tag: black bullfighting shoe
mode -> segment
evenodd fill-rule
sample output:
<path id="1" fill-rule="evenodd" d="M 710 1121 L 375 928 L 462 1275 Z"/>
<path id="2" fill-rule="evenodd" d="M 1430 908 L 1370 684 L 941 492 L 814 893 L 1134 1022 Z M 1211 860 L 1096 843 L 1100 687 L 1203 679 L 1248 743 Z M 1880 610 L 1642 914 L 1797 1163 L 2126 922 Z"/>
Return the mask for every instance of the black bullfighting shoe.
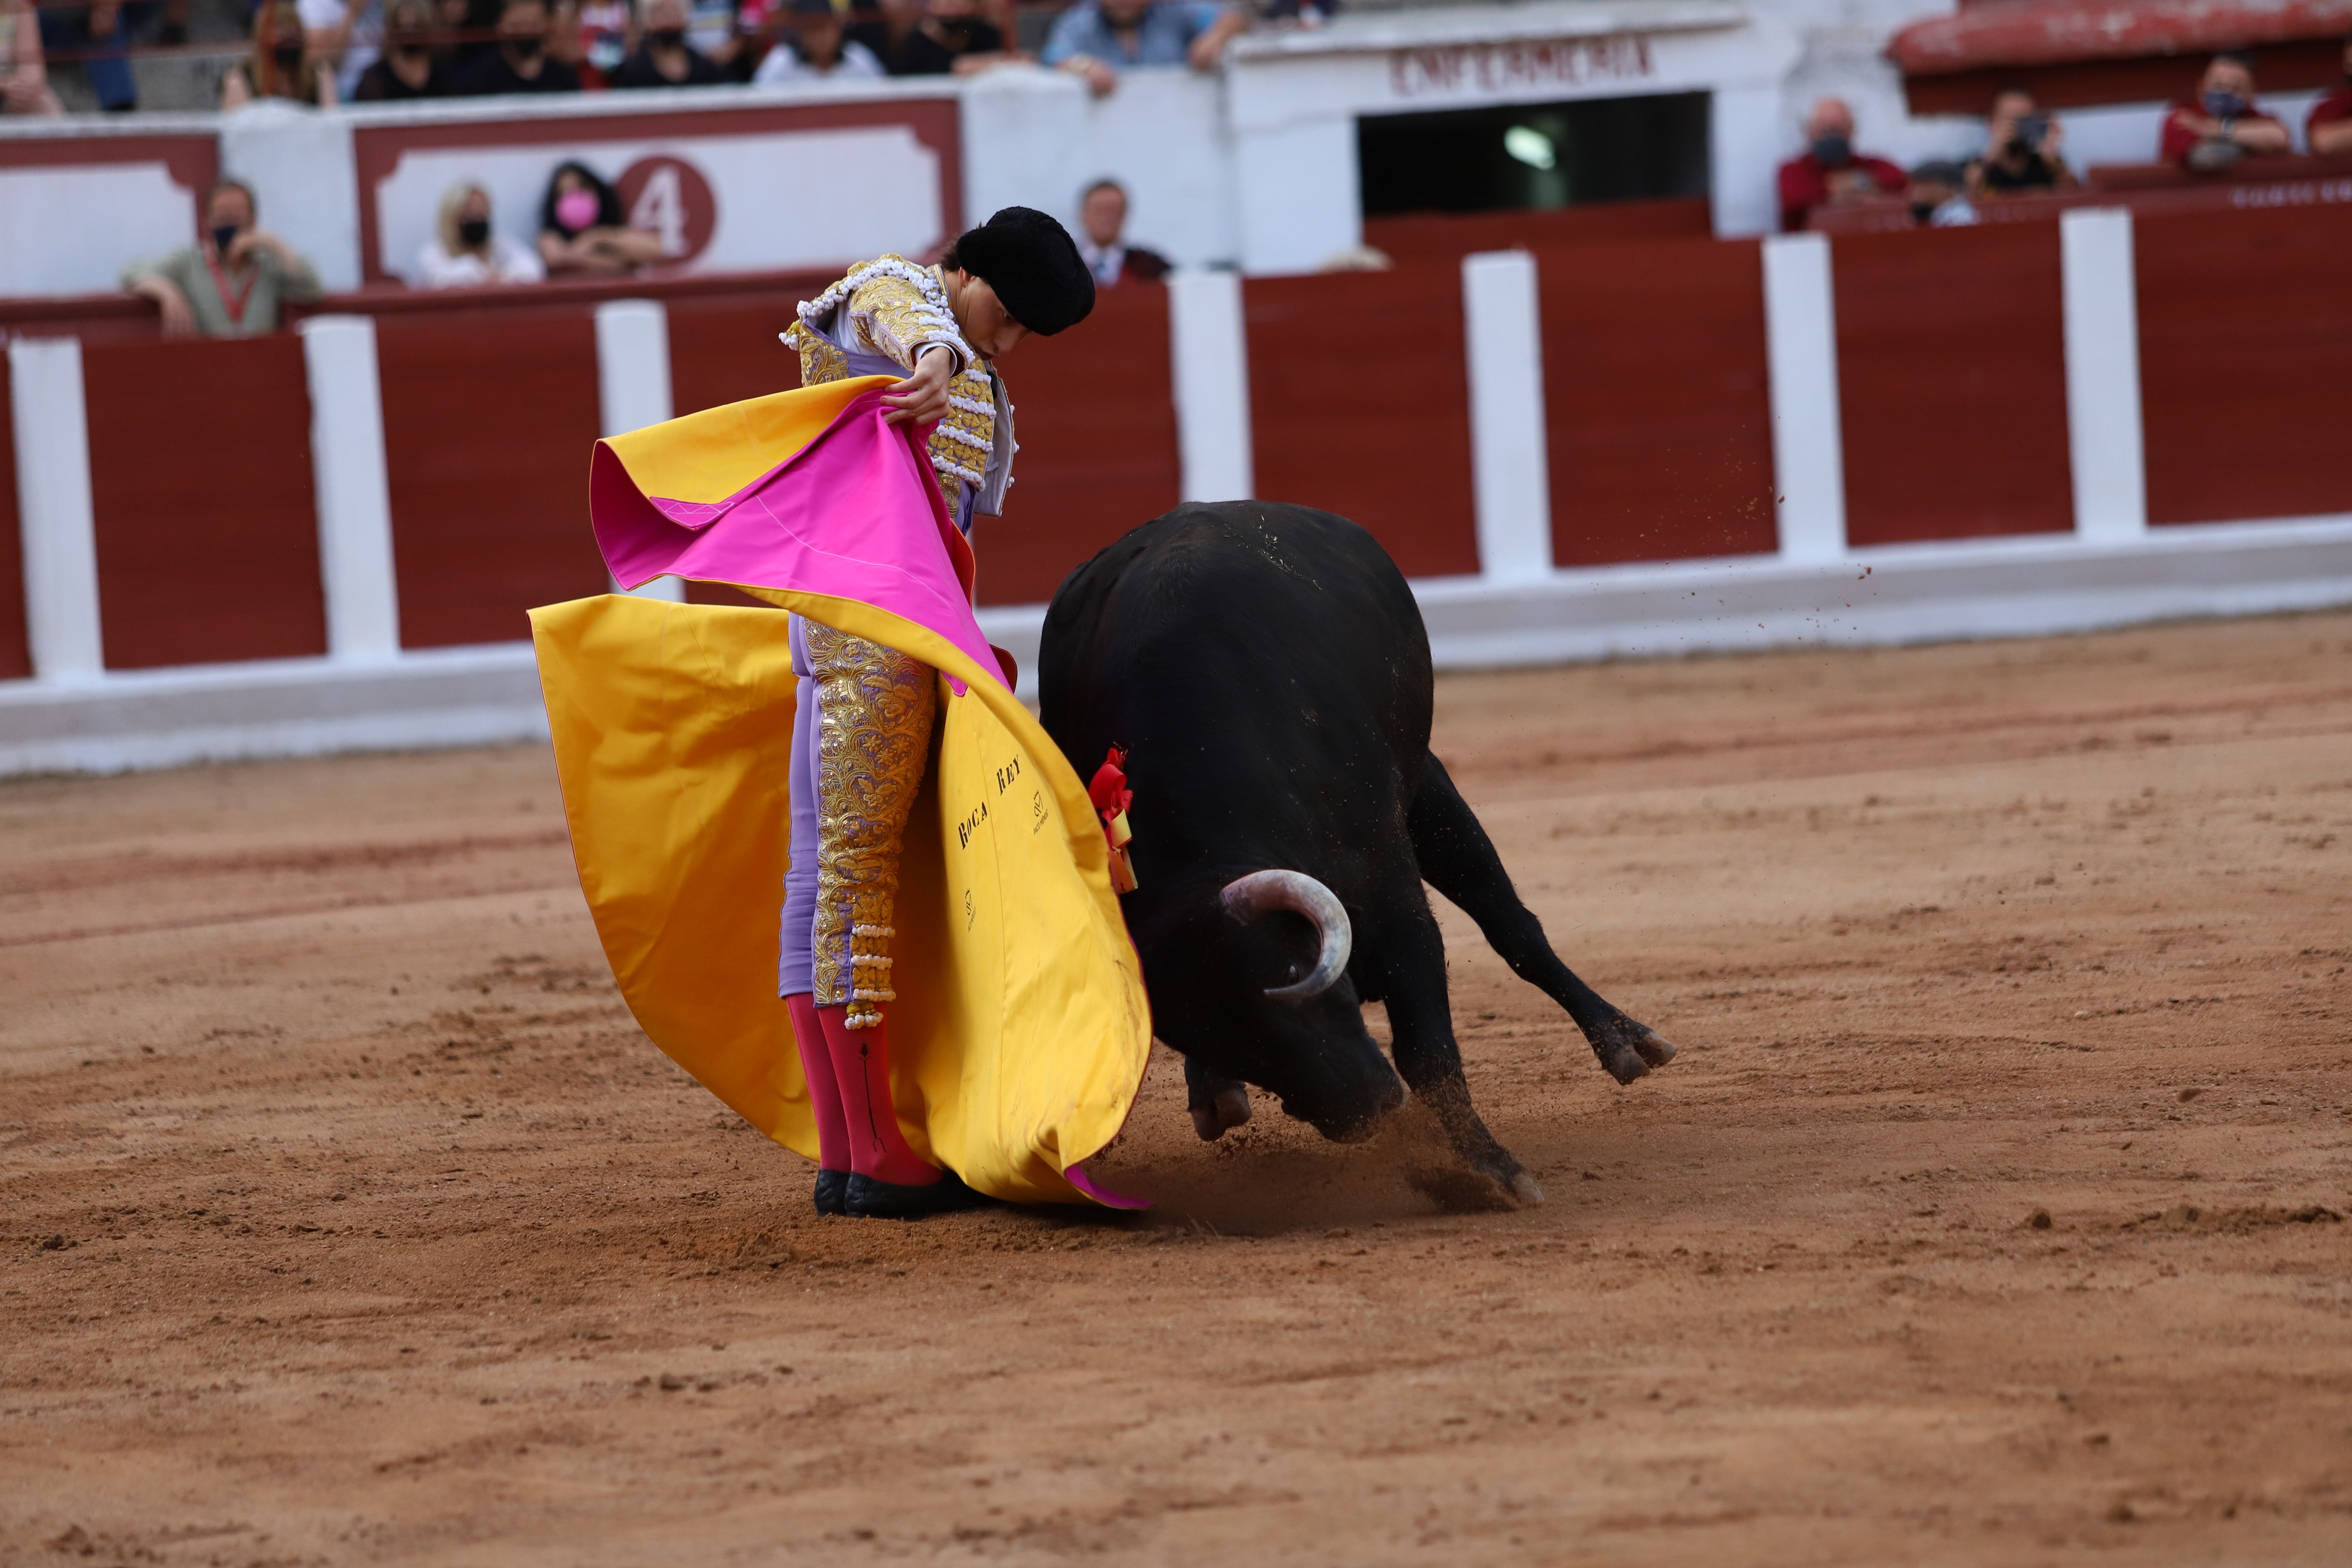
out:
<path id="1" fill-rule="evenodd" d="M 845 1171 L 820 1168 L 816 1174 L 814 1185 L 814 1207 L 819 1215 L 840 1215 L 847 1214 L 846 1198 L 851 1173 Z"/>
<path id="2" fill-rule="evenodd" d="M 920 1185 L 892 1184 L 865 1174 L 852 1173 L 847 1182 L 845 1212 L 852 1216 L 909 1220 L 980 1206 L 995 1201 L 968 1186 L 950 1170 L 937 1183 Z"/>

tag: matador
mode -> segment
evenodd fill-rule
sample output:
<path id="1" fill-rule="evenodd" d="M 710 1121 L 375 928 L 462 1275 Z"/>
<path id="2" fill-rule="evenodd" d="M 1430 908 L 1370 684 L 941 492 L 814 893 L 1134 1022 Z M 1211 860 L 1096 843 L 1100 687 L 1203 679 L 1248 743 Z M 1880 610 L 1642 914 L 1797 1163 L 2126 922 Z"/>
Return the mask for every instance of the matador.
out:
<path id="1" fill-rule="evenodd" d="M 779 991 L 790 1012 L 817 1126 L 821 1161 L 814 1197 L 819 1213 L 912 1218 L 976 1201 L 971 1189 L 908 1148 L 892 1111 L 888 1019 L 893 990 L 891 942 L 902 833 L 932 753 L 938 673 L 909 656 L 793 613 L 789 626 L 798 691 L 790 758 L 790 854 L 781 919 Z M 1084 320 L 1094 304 L 1094 282 L 1068 233 L 1047 214 L 1014 206 L 962 235 L 933 268 L 888 255 L 856 267 L 801 309 L 786 341 L 799 352 L 803 385 L 880 374 L 902 376 L 885 395 L 891 422 L 931 426 L 926 450 L 949 515 L 968 536 L 974 516 L 1001 513 L 1015 450 L 1012 405 L 994 363 L 1030 333 L 1055 334 Z"/>

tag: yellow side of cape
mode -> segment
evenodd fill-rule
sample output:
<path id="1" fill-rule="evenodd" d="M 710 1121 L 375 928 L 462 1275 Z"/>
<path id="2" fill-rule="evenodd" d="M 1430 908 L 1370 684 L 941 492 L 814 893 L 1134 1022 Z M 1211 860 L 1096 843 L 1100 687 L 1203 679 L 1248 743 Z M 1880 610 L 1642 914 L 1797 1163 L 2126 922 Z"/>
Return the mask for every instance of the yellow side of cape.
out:
<path id="1" fill-rule="evenodd" d="M 1150 1026 L 1138 964 L 1108 878 L 1106 842 L 1082 784 L 1050 738 L 1001 681 L 941 637 L 863 603 L 766 589 L 759 595 L 843 630 L 900 650 L 965 682 L 961 697 L 941 681 L 942 740 L 904 837 L 890 1020 L 898 1119 L 911 1146 L 986 1194 L 1013 1201 L 1086 1202 L 1061 1173 L 1106 1146 L 1124 1122 L 1144 1073 Z M 762 1132 L 814 1159 L 815 1129 L 786 1009 L 777 996 L 780 910 L 788 849 L 788 764 L 795 692 L 784 618 L 774 612 L 606 595 L 536 609 L 530 617 L 582 888 L 626 1002 L 654 1043 Z"/>
<path id="2" fill-rule="evenodd" d="M 805 447 L 828 427 L 852 400 L 866 391 L 893 384 L 889 376 L 870 376 L 830 382 L 712 407 L 635 431 L 605 437 L 602 443 L 617 456 L 645 495 L 711 505 L 727 500 L 753 480 Z"/>

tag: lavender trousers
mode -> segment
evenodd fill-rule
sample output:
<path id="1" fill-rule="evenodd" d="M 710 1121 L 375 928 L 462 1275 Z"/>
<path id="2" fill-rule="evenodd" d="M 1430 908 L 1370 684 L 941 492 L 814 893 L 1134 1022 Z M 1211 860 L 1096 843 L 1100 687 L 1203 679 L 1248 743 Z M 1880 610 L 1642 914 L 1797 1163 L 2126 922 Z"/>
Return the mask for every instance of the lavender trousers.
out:
<path id="1" fill-rule="evenodd" d="M 789 864 L 784 879 L 784 898 L 781 911 L 779 996 L 814 993 L 814 926 L 818 893 L 818 827 L 815 782 L 817 743 L 815 684 L 806 648 L 803 617 L 795 612 L 790 616 L 790 645 L 797 685 L 789 766 Z"/>

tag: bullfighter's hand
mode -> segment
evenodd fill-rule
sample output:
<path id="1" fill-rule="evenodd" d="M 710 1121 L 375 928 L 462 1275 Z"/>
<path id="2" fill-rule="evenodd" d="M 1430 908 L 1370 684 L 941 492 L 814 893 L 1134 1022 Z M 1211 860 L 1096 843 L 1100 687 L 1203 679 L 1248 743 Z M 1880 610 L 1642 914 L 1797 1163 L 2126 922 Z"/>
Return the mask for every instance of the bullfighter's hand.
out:
<path id="1" fill-rule="evenodd" d="M 931 344 L 919 351 L 912 374 L 885 389 L 882 402 L 893 411 L 885 416 L 885 424 L 926 426 L 938 424 L 949 410 L 949 387 L 954 366 L 954 353 L 942 344 Z"/>

